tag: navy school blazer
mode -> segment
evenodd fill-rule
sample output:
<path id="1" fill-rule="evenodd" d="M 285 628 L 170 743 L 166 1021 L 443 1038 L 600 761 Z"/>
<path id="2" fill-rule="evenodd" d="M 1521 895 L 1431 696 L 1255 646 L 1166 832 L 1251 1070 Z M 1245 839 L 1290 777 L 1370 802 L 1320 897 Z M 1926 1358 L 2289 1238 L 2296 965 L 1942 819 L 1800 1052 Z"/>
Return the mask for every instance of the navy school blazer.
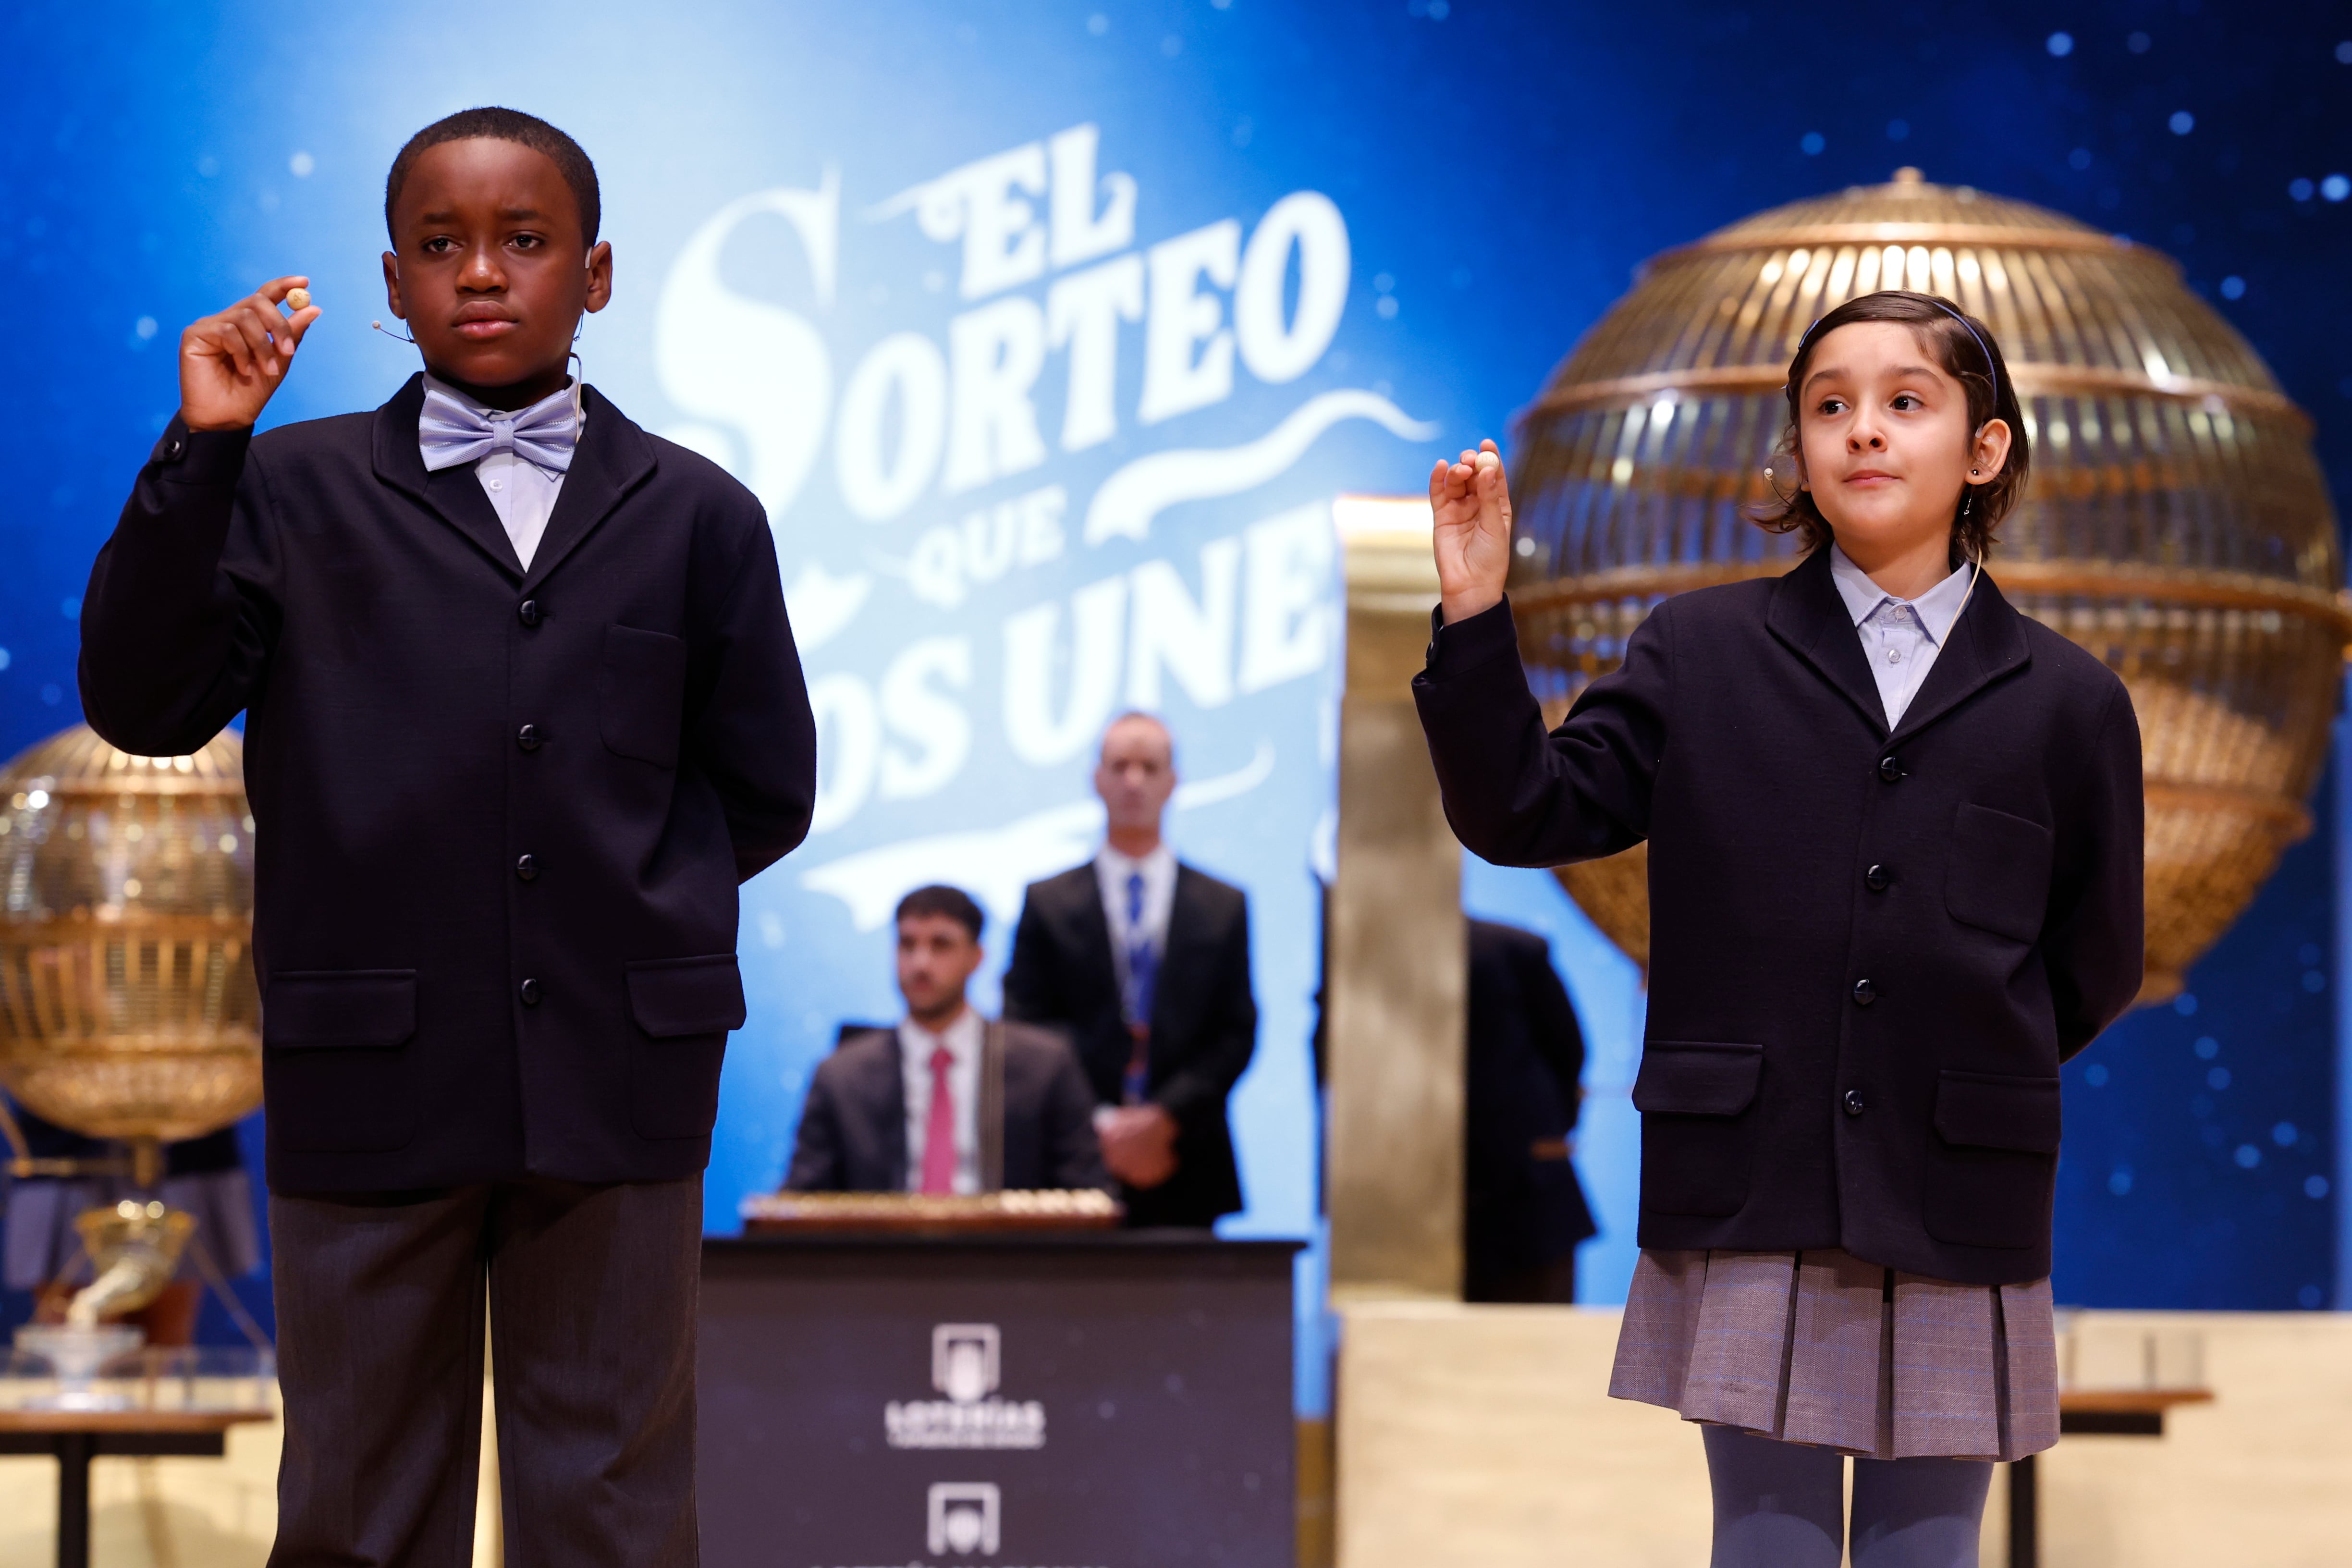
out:
<path id="1" fill-rule="evenodd" d="M 419 376 L 377 410 L 250 432 L 192 432 L 175 419 L 157 444 L 93 570 L 82 611 L 81 695 L 92 728 L 126 752 L 190 752 L 246 710 L 246 782 L 256 825 L 255 958 L 262 992 L 269 1184 L 285 1193 L 409 1189 L 535 1174 L 586 1182 L 686 1178 L 706 1165 L 726 1035 L 745 1018 L 736 957 L 737 884 L 797 846 L 807 831 L 814 795 L 814 731 L 764 514 L 745 488 L 700 456 L 646 434 L 591 388 L 581 442 L 530 570 L 523 570 L 471 466 L 427 473 L 418 446 Z"/>
<path id="2" fill-rule="evenodd" d="M 2060 1112 L 2059 1068 L 2132 1002 L 2143 971 L 2143 810 L 2138 726 L 2124 684 L 2092 654 L 2014 610 L 1987 575 L 1893 733 L 1824 551 L 1782 576 L 1689 592 L 1663 602 L 1629 637 L 1622 669 L 1591 683 L 1549 735 L 1523 675 L 1508 604 L 1438 630 L 1414 690 L 1450 822 L 1466 847 L 1498 865 L 1556 866 L 1649 844 L 1652 967 L 1644 1046 L 1633 1099 L 1643 1118 L 1640 1245 L 1661 1248 L 1844 1249 L 1865 1261 L 1966 1284 L 2021 1283 L 2047 1276 Z"/>

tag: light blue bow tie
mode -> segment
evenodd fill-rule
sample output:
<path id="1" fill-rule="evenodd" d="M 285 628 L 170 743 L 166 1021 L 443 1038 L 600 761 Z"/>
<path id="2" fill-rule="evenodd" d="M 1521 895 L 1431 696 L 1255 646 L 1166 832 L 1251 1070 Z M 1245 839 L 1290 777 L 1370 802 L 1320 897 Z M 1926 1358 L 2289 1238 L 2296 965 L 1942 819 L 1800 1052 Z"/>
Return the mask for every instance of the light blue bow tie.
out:
<path id="1" fill-rule="evenodd" d="M 468 464 L 499 451 L 509 451 L 553 475 L 567 473 L 578 437 L 578 425 L 570 389 L 512 413 L 481 413 L 435 387 L 427 386 L 420 416 L 419 439 L 425 466 L 429 472 Z"/>

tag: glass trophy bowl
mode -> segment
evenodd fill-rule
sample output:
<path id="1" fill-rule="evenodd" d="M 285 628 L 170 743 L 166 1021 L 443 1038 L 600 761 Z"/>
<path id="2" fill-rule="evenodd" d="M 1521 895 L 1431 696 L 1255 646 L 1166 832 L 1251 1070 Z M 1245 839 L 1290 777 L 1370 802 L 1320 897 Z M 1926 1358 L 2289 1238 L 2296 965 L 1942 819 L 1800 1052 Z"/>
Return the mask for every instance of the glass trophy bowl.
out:
<path id="1" fill-rule="evenodd" d="M 100 1374 L 110 1364 L 138 1351 L 145 1341 L 142 1330 L 115 1323 L 84 1327 L 63 1324 L 25 1324 L 14 1331 L 18 1363 L 29 1360 L 45 1365 L 54 1389 L 45 1393 L 36 1392 L 21 1402 L 20 1408 L 75 1412 L 129 1409 L 134 1402 L 129 1394 L 100 1385 Z M 16 1376 L 38 1375 L 41 1366 L 9 1369 Z"/>
<path id="2" fill-rule="evenodd" d="M 142 1346 L 139 1330 L 103 1323 L 94 1330 L 75 1330 L 66 1325 L 27 1325 L 17 1330 L 14 1350 L 0 1354 L 0 1413 L 103 1414 L 137 1415 L 235 1412 L 272 1413 L 276 1410 L 275 1356 L 268 1349 L 242 1346 Z"/>

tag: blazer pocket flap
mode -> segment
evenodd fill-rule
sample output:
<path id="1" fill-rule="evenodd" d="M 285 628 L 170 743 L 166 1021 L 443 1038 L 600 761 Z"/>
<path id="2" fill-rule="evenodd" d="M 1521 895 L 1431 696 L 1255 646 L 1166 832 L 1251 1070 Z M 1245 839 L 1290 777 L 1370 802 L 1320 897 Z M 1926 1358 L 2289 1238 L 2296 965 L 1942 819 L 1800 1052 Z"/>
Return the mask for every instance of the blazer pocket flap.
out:
<path id="1" fill-rule="evenodd" d="M 1941 1074 L 1935 1114 L 1936 1131 L 1949 1144 L 2040 1153 L 2055 1153 L 2061 1142 L 2062 1097 L 2060 1079 L 2004 1076 L 1948 1070 Z"/>
<path id="2" fill-rule="evenodd" d="M 2037 941 L 2045 918 L 2053 861 L 2053 835 L 2042 825 L 1979 805 L 1961 804 L 1955 812 L 1946 901 L 1948 913 L 1960 921 L 2021 942 Z"/>
<path id="3" fill-rule="evenodd" d="M 746 1020 L 746 1005 L 736 954 L 730 953 L 681 959 L 631 963 L 626 969 L 631 1012 L 641 1029 L 658 1038 L 703 1036 L 739 1029 Z"/>
<path id="4" fill-rule="evenodd" d="M 1761 1045 L 1667 1042 L 1655 1042 L 1645 1046 L 1632 1099 L 1640 1112 L 1728 1117 L 1746 1110 L 1756 1096 L 1764 1060 Z"/>
<path id="5" fill-rule="evenodd" d="M 416 1027 L 415 970 L 278 973 L 269 978 L 262 1018 L 265 1047 L 271 1049 L 391 1048 L 405 1044 Z"/>
<path id="6" fill-rule="evenodd" d="M 599 696 L 601 737 L 608 749 L 617 754 L 666 766 L 674 766 L 678 752 L 688 651 L 685 640 L 667 634 L 613 623 L 606 626 Z"/>

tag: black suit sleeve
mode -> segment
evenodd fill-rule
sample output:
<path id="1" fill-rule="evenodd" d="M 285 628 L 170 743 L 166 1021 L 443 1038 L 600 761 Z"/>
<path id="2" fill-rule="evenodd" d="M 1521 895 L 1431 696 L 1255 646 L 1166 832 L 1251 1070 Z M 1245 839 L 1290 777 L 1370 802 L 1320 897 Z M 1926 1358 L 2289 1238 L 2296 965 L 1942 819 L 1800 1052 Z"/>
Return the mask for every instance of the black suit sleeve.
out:
<path id="1" fill-rule="evenodd" d="M 1215 976 L 1206 994 L 1213 999 L 1200 1036 L 1201 1044 L 1181 1068 L 1161 1081 L 1151 1097 L 1185 1129 L 1213 1121 L 1222 1130 L 1228 1094 L 1251 1060 L 1256 1038 L 1257 1015 L 1252 983 L 1247 903 L 1237 895 L 1220 947 Z"/>
<path id="2" fill-rule="evenodd" d="M 1065 1047 L 1057 1050 L 1054 1068 L 1046 1085 L 1041 1121 L 1046 1142 L 1045 1166 L 1055 1187 L 1109 1189 L 1110 1184 L 1093 1121 L 1096 1098 L 1074 1053 Z"/>
<path id="3" fill-rule="evenodd" d="M 1515 961 L 1519 973 L 1519 991 L 1525 1004 L 1529 1039 L 1556 1082 L 1571 1129 L 1580 1112 L 1580 1080 L 1585 1051 L 1578 1021 L 1565 986 L 1550 961 L 1547 943 L 1531 932 L 1528 941 L 1516 947 Z"/>
<path id="4" fill-rule="evenodd" d="M 2078 1054 L 2132 1002 L 2142 984 L 2145 957 L 2144 894 L 2144 795 L 2140 733 L 2129 695 L 2118 681 L 2113 689 L 2072 823 L 2061 841 L 2070 851 L 2056 869 L 2042 944 L 2053 999 L 2061 1061 Z"/>
<path id="5" fill-rule="evenodd" d="M 248 461 L 251 431 L 190 432 L 175 416 L 142 470 L 110 538 L 99 553 L 83 599 L 79 679 L 84 711 L 93 730 L 122 750 L 144 755 L 177 755 L 197 751 L 246 705 L 263 676 L 276 632 L 278 576 L 268 485 L 257 463 Z"/>
<path id="6" fill-rule="evenodd" d="M 814 1074 L 804 1100 L 794 1147 L 784 1185 L 787 1191 L 824 1192 L 847 1190 L 831 1073 L 825 1069 L 835 1058 L 828 1058 Z"/>
<path id="7" fill-rule="evenodd" d="M 1413 681 L 1413 691 L 1439 781 L 1447 819 L 1464 846 L 1494 865 L 1550 866 L 1617 854 L 1647 837 L 1653 782 L 1664 749 L 1672 678 L 1670 601 L 1654 611 L 1632 633 L 1622 669 L 1591 683 L 1558 730 L 1547 734 L 1517 656 L 1515 628 L 1507 603 L 1434 631 L 1431 663 Z"/>
<path id="8" fill-rule="evenodd" d="M 1044 1025 L 1066 1023 L 1066 1019 L 1055 982 L 1052 938 L 1039 908 L 1034 887 L 1027 890 L 1016 927 L 1012 953 L 1002 984 L 1003 1016 L 1009 1021 Z"/>
<path id="9" fill-rule="evenodd" d="M 709 622 L 694 681 L 690 750 L 721 798 L 733 844 L 739 879 L 746 880 L 800 845 L 809 829 L 816 787 L 815 726 L 784 603 L 772 532 L 761 516 L 748 531 L 749 546 L 728 577 Z"/>

